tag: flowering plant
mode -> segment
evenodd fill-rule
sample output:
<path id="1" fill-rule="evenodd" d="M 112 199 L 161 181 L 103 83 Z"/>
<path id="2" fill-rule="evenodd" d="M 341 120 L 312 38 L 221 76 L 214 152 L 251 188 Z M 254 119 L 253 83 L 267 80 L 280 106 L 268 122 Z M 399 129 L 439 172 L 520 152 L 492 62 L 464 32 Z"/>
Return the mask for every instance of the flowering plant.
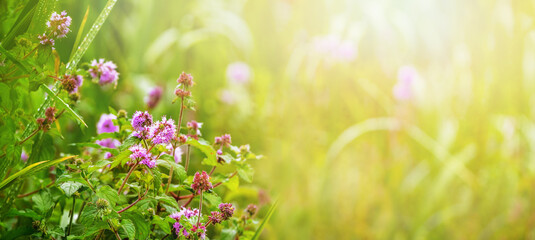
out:
<path id="1" fill-rule="evenodd" d="M 33 238 L 60 239 L 177 239 L 204 239 L 210 237 L 255 239 L 264 225 L 256 219 L 257 205 L 242 206 L 225 196 L 238 188 L 240 181 L 252 182 L 253 170 L 249 162 L 261 158 L 250 151 L 249 145 L 234 146 L 229 133 L 215 138 L 212 144 L 202 136 L 202 123 L 192 120 L 186 122 L 185 111 L 194 110 L 195 103 L 192 96 L 194 83 L 192 74 L 183 73 L 179 75 L 174 93 L 179 116 L 176 120 L 166 116 L 153 116 L 150 112 L 161 99 L 165 89 L 155 88 L 145 101 L 148 109 L 129 113 L 109 107 L 109 113 L 103 113 L 96 124 L 96 135 L 85 142 L 74 141 L 67 144 L 81 152 L 77 155 L 55 151 L 56 139 L 64 139 L 59 121 L 67 115 L 82 127 L 88 126 L 77 110 L 78 104 L 84 101 L 81 90 L 89 78 L 100 86 L 118 85 L 120 68 L 111 61 L 103 59 L 94 60 L 77 68 L 77 64 L 116 1 L 110 0 L 68 63 L 62 63 L 54 47 L 60 47 L 56 39 L 68 37 L 72 20 L 66 11 L 50 13 L 44 33 L 36 34 L 31 29 L 24 33 L 15 23 L 16 36 L 3 38 L 0 48 L 1 101 L 0 142 L 0 237 L 10 239 L 25 236 Z M 22 100 L 31 95 L 43 101 L 36 112 L 23 111 L 32 107 L 31 102 Z M 37 8 L 33 1 L 29 1 L 28 9 Z M 31 10 L 22 14 L 33 14 Z M 32 22 L 36 27 L 40 22 Z M 95 135 L 89 131 L 84 134 Z"/>

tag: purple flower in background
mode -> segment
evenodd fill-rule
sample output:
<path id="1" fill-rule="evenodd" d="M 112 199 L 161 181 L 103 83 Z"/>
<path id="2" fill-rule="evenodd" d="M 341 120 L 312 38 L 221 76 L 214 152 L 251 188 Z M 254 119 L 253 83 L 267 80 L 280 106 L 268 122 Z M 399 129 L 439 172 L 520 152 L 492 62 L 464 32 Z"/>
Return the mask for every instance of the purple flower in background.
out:
<path id="1" fill-rule="evenodd" d="M 139 111 L 136 111 L 133 116 L 131 122 L 132 127 L 137 131 L 142 131 L 149 127 L 153 124 L 153 119 L 152 115 L 147 112 L 148 111 L 143 112 Z"/>
<path id="2" fill-rule="evenodd" d="M 171 140 L 174 136 L 176 132 L 176 127 L 173 120 L 172 119 L 168 119 L 164 116 L 161 121 L 159 121 L 153 124 L 150 128 L 150 135 L 153 137 L 152 142 L 155 144 L 164 144 L 170 142 Z"/>
<path id="3" fill-rule="evenodd" d="M 393 94 L 396 99 L 402 101 L 408 100 L 412 98 L 413 96 L 413 89 L 412 89 L 414 81 L 418 76 L 418 74 L 415 68 L 411 66 L 402 66 L 398 71 L 398 81 L 394 87 L 393 88 Z"/>
<path id="4" fill-rule="evenodd" d="M 113 155 L 113 154 L 109 152 L 106 152 L 104 155 L 104 159 L 108 159 L 114 156 Z"/>
<path id="5" fill-rule="evenodd" d="M 250 68 L 246 63 L 242 62 L 235 62 L 233 63 L 228 65 L 226 72 L 227 77 L 231 83 L 240 84 L 244 84 L 249 82 L 251 76 L 251 72 Z"/>
<path id="6" fill-rule="evenodd" d="M 342 41 L 339 36 L 333 35 L 327 35 L 325 36 L 319 36 L 314 38 L 312 42 L 312 46 L 314 51 L 332 60 L 340 62 L 350 62 L 356 59 L 357 52 L 355 44 L 348 40 Z"/>
<path id="7" fill-rule="evenodd" d="M 177 164 L 182 162 L 182 156 L 183 152 L 181 148 L 179 147 L 178 146 L 175 150 L 174 157 L 175 163 L 177 163 Z"/>
<path id="8" fill-rule="evenodd" d="M 106 138 L 108 139 L 97 140 L 96 143 L 101 146 L 109 148 L 116 148 L 121 144 L 120 141 L 117 140 L 112 138 Z"/>
<path id="9" fill-rule="evenodd" d="M 236 101 L 236 97 L 234 93 L 232 91 L 228 90 L 222 90 L 220 94 L 220 100 L 224 103 L 230 105 L 234 104 Z"/>
<path id="10" fill-rule="evenodd" d="M 111 61 L 106 61 L 102 58 L 97 61 L 96 59 L 91 61 L 91 65 L 89 71 L 90 75 L 95 79 L 99 78 L 99 84 L 101 85 L 105 85 L 111 83 L 117 84 L 117 82 L 119 74 L 116 70 L 117 66 Z"/>
<path id="11" fill-rule="evenodd" d="M 162 93 L 162 88 L 158 86 L 150 90 L 149 94 L 145 97 L 145 102 L 147 105 L 149 109 L 153 109 L 158 103 L 161 97 Z"/>
<path id="12" fill-rule="evenodd" d="M 187 128 L 193 130 L 197 135 L 201 135 L 200 128 L 202 128 L 203 123 L 201 123 L 197 122 L 193 120 L 187 123 Z"/>
<path id="13" fill-rule="evenodd" d="M 27 161 L 29 157 L 27 153 L 23 150 L 22 149 L 21 156 L 21 160 L 25 162 Z"/>
<path id="14" fill-rule="evenodd" d="M 119 127 L 114 125 L 113 120 L 117 118 L 115 115 L 111 114 L 102 114 L 98 123 L 97 124 L 97 132 L 98 134 L 105 133 L 115 132 L 119 131 Z"/>

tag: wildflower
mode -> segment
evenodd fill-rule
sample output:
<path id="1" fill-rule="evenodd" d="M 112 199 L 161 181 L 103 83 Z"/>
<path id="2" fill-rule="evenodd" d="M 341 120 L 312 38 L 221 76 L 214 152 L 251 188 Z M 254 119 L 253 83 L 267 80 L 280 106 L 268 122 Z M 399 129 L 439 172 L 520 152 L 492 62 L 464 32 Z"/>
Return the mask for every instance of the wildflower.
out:
<path id="1" fill-rule="evenodd" d="M 397 84 L 393 87 L 393 94 L 396 99 L 402 101 L 411 99 L 413 95 L 413 93 L 412 89 L 414 80 L 416 79 L 418 75 L 417 70 L 410 66 L 404 66 L 399 69 L 398 74 L 398 80 Z"/>
<path id="2" fill-rule="evenodd" d="M 235 209 L 232 205 L 233 204 L 227 203 L 220 203 L 218 207 L 221 212 L 223 215 L 223 219 L 226 220 L 230 218 L 233 214 Z"/>
<path id="3" fill-rule="evenodd" d="M 38 35 L 38 39 L 40 40 L 40 44 L 45 45 L 49 45 L 54 46 L 55 42 L 54 39 L 47 37 L 46 34 L 41 34 L 43 35 Z"/>
<path id="4" fill-rule="evenodd" d="M 151 154 L 147 152 L 147 150 L 139 144 L 138 144 L 130 147 L 129 150 L 133 153 L 130 155 L 130 159 L 135 162 L 135 161 L 139 160 L 141 161 L 145 160 L 149 158 Z"/>
<path id="5" fill-rule="evenodd" d="M 95 79 L 99 79 L 99 84 L 101 85 L 105 85 L 111 83 L 117 84 L 117 82 L 119 74 L 116 70 L 117 66 L 111 61 L 106 61 L 102 58 L 97 61 L 96 59 L 92 60 L 91 65 L 89 71 L 90 75 Z"/>
<path id="6" fill-rule="evenodd" d="M 196 174 L 194 176 L 193 182 L 191 186 L 196 193 L 199 194 L 203 191 L 207 191 L 213 188 L 212 184 L 210 181 L 210 177 L 204 170 L 202 173 L 196 172 Z"/>
<path id="7" fill-rule="evenodd" d="M 194 209 L 186 208 L 182 207 L 180 211 L 171 214 L 170 217 L 176 220 L 178 222 L 183 215 L 185 218 L 190 218 L 199 214 L 199 210 L 198 209 Z"/>
<path id="8" fill-rule="evenodd" d="M 115 115 L 111 114 L 102 114 L 97 125 L 97 132 L 98 134 L 105 133 L 117 132 L 119 131 L 119 127 L 115 125 L 114 126 L 113 120 L 117 118 Z"/>
<path id="9" fill-rule="evenodd" d="M 50 31 L 52 36 L 55 37 L 60 38 L 64 38 L 66 35 L 70 30 L 69 28 L 71 24 L 72 19 L 68 16 L 67 15 L 66 11 L 62 11 L 61 14 L 57 14 L 56 12 L 52 13 L 51 17 L 50 18 L 46 23 L 47 26 Z"/>
<path id="10" fill-rule="evenodd" d="M 222 155 L 223 153 L 224 152 L 220 149 L 217 150 L 217 155 Z"/>
<path id="11" fill-rule="evenodd" d="M 187 128 L 194 131 L 197 135 L 201 135 L 200 128 L 202 128 L 203 123 L 199 123 L 193 120 L 187 123 Z"/>
<path id="12" fill-rule="evenodd" d="M 240 84 L 245 84 L 249 82 L 251 74 L 251 72 L 250 68 L 246 63 L 242 62 L 235 62 L 233 63 L 228 65 L 226 72 L 226 75 L 228 79 L 231 83 Z"/>
<path id="13" fill-rule="evenodd" d="M 178 136 L 178 142 L 181 144 L 185 144 L 187 140 L 187 136 L 183 134 L 180 134 L 179 138 Z"/>
<path id="14" fill-rule="evenodd" d="M 149 109 L 153 109 L 158 103 L 161 97 L 162 93 L 162 88 L 158 86 L 156 87 L 154 87 L 145 98 L 145 102 L 147 105 Z"/>
<path id="15" fill-rule="evenodd" d="M 184 72 L 183 71 L 177 80 L 178 83 L 183 85 L 187 88 L 193 86 L 194 84 L 193 80 L 193 76 Z"/>
<path id="16" fill-rule="evenodd" d="M 250 215 L 248 216 L 252 216 L 257 212 L 258 208 L 257 206 L 253 204 L 249 204 L 246 209 L 246 212 Z"/>
<path id="17" fill-rule="evenodd" d="M 132 121 L 131 119 L 131 124 L 135 131 L 142 131 L 146 128 L 150 127 L 153 123 L 153 117 L 147 111 L 143 112 L 139 111 L 136 111 L 133 116 Z"/>
<path id="18" fill-rule="evenodd" d="M 22 149 L 21 156 L 21 160 L 25 162 L 27 161 L 29 157 L 27 153 L 23 150 Z"/>
<path id="19" fill-rule="evenodd" d="M 173 227 L 175 230 L 176 235 L 179 236 L 182 234 L 183 236 L 188 237 L 189 235 L 189 234 L 185 228 L 178 222 L 175 222 L 173 225 Z"/>
<path id="20" fill-rule="evenodd" d="M 181 148 L 179 147 L 178 146 L 175 150 L 174 155 L 174 159 L 177 164 L 182 162 L 182 156 L 183 152 Z"/>
<path id="21" fill-rule="evenodd" d="M 156 159 L 153 158 L 152 154 L 149 153 L 147 158 L 143 159 L 141 162 L 141 164 L 143 164 L 150 168 L 154 168 L 156 165 Z"/>
<path id="22" fill-rule="evenodd" d="M 196 233 L 197 236 L 201 239 L 205 239 L 206 235 L 206 227 L 200 222 L 196 223 L 198 224 L 193 225 L 193 227 L 191 229 L 192 233 Z"/>
<path id="23" fill-rule="evenodd" d="M 55 115 L 56 111 L 57 111 L 55 107 L 50 107 L 45 110 L 45 112 L 46 120 L 50 123 L 55 121 Z"/>
<path id="24" fill-rule="evenodd" d="M 176 132 L 176 127 L 173 120 L 172 119 L 168 119 L 165 117 L 163 117 L 162 120 L 155 123 L 150 127 L 150 134 L 153 138 L 152 141 L 154 144 L 164 144 L 170 142 L 173 138 Z"/>
<path id="25" fill-rule="evenodd" d="M 121 144 L 120 141 L 117 140 L 112 138 L 105 138 L 107 139 L 97 140 L 96 142 L 98 145 L 109 148 L 116 148 Z"/>
<path id="26" fill-rule="evenodd" d="M 225 134 L 219 137 L 215 137 L 215 145 L 222 147 L 229 147 L 232 142 L 231 143 L 231 138 L 230 134 Z"/>
<path id="27" fill-rule="evenodd" d="M 182 209 L 178 212 L 171 214 L 170 217 L 177 221 L 173 224 L 173 227 L 177 236 L 184 235 L 182 236 L 188 237 L 190 233 L 187 230 L 180 222 L 181 219 L 188 220 L 195 220 L 195 218 L 193 217 L 199 216 L 199 210 L 197 209 L 191 209 L 182 207 Z M 193 228 L 191 229 L 194 233 L 195 231 L 196 232 L 198 228 L 197 227 L 194 232 Z"/>
<path id="28" fill-rule="evenodd" d="M 104 155 L 104 159 L 109 159 L 114 156 L 113 155 L 113 154 L 109 152 L 106 152 Z"/>
<path id="29" fill-rule="evenodd" d="M 185 97 L 191 96 L 191 92 L 186 90 L 180 89 L 182 88 L 177 88 L 175 91 L 175 95 L 182 98 Z"/>
<path id="30" fill-rule="evenodd" d="M 211 216 L 209 216 L 209 222 L 210 220 L 213 224 L 217 224 L 223 221 L 223 214 L 221 212 L 217 211 L 212 211 L 211 214 Z"/>
<path id="31" fill-rule="evenodd" d="M 77 92 L 79 87 L 83 84 L 83 77 L 80 75 L 66 75 L 68 74 L 64 75 L 62 79 L 60 79 L 62 86 L 69 94 L 73 94 Z"/>

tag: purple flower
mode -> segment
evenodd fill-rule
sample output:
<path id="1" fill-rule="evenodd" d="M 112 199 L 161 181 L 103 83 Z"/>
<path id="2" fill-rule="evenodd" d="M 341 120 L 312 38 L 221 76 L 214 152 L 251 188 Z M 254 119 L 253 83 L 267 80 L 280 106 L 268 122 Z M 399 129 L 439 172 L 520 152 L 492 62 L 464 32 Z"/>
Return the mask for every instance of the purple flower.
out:
<path id="1" fill-rule="evenodd" d="M 49 45 L 54 46 L 55 42 L 54 39 L 50 38 L 43 33 L 42 35 L 38 35 L 38 39 L 40 40 L 40 44 L 45 45 Z"/>
<path id="2" fill-rule="evenodd" d="M 393 88 L 393 94 L 396 99 L 402 101 L 408 100 L 412 98 L 413 94 L 413 88 L 412 90 L 414 80 L 418 77 L 418 73 L 417 73 L 416 69 L 410 66 L 404 66 L 399 69 L 398 74 L 398 81 L 396 84 Z"/>
<path id="3" fill-rule="evenodd" d="M 199 210 L 198 209 L 194 209 L 186 208 L 182 207 L 180 211 L 171 214 L 170 217 L 176 220 L 177 221 L 179 221 L 182 216 L 187 217 L 185 218 L 190 218 L 199 214 Z"/>
<path id="4" fill-rule="evenodd" d="M 158 103 L 161 97 L 162 93 L 162 88 L 158 86 L 156 87 L 154 87 L 145 98 L 145 102 L 147 105 L 149 109 L 153 109 Z"/>
<path id="5" fill-rule="evenodd" d="M 232 217 L 233 213 L 235 209 L 232 204 L 228 203 L 220 203 L 218 207 L 221 212 L 223 215 L 223 219 L 226 220 Z"/>
<path id="6" fill-rule="evenodd" d="M 232 143 L 230 134 L 225 134 L 219 137 L 215 137 L 215 144 L 216 146 L 225 147 L 229 147 L 231 144 Z"/>
<path id="7" fill-rule="evenodd" d="M 176 132 L 176 127 L 173 120 L 172 119 L 168 119 L 164 116 L 161 121 L 159 121 L 153 124 L 150 128 L 150 135 L 153 137 L 152 142 L 155 144 L 162 144 L 169 143 L 172 139 L 174 136 Z"/>
<path id="8" fill-rule="evenodd" d="M 142 131 L 149 127 L 153 124 L 153 117 L 147 111 L 143 112 L 140 111 L 136 111 L 133 116 L 132 121 L 131 119 L 131 124 L 135 131 Z"/>
<path id="9" fill-rule="evenodd" d="M 177 83 L 182 84 L 186 87 L 190 87 L 194 85 L 193 78 L 193 76 L 184 72 L 183 71 L 177 80 Z"/>
<path id="10" fill-rule="evenodd" d="M 182 156 L 183 152 L 181 148 L 179 147 L 178 146 L 175 150 L 174 157 L 175 163 L 177 163 L 177 164 L 182 162 Z"/>
<path id="11" fill-rule="evenodd" d="M 137 144 L 130 147 L 129 150 L 132 152 L 130 156 L 130 159 L 135 162 L 135 161 L 140 160 L 144 160 L 148 158 L 150 158 L 151 153 L 147 153 L 147 151 L 141 144 Z"/>
<path id="12" fill-rule="evenodd" d="M 187 123 L 187 128 L 194 131 L 197 135 L 201 135 L 200 128 L 202 128 L 203 123 L 201 123 L 197 122 L 193 120 Z"/>
<path id="13" fill-rule="evenodd" d="M 113 154 L 109 152 L 106 152 L 104 155 L 104 159 L 108 159 L 114 156 L 113 155 Z"/>
<path id="14" fill-rule="evenodd" d="M 228 65 L 226 72 L 226 75 L 228 79 L 231 83 L 240 84 L 245 84 L 249 82 L 251 76 L 251 72 L 250 68 L 246 63 L 242 62 L 235 62 L 233 63 Z"/>
<path id="15" fill-rule="evenodd" d="M 29 157 L 27 153 L 23 150 L 22 149 L 21 156 L 21 160 L 25 162 L 27 161 Z"/>
<path id="16" fill-rule="evenodd" d="M 221 212 L 217 211 L 212 211 L 211 214 L 211 216 L 209 216 L 209 221 L 210 221 L 215 224 L 217 224 L 223 221 L 223 214 Z"/>
<path id="17" fill-rule="evenodd" d="M 205 239 L 206 233 L 206 227 L 200 222 L 196 223 L 198 224 L 193 225 L 193 227 L 191 229 L 192 233 L 196 233 L 197 236 L 201 239 Z"/>
<path id="18" fill-rule="evenodd" d="M 98 145 L 109 148 L 115 148 L 119 146 L 121 144 L 120 141 L 117 140 L 112 138 L 105 138 L 107 139 L 97 140 L 96 142 Z"/>
<path id="19" fill-rule="evenodd" d="M 156 165 L 156 160 L 154 159 L 153 158 L 152 154 L 147 154 L 150 156 L 147 158 L 142 160 L 141 163 L 142 164 L 143 164 L 150 168 L 154 168 Z"/>
<path id="20" fill-rule="evenodd" d="M 117 66 L 111 61 L 106 61 L 103 59 L 99 59 L 98 62 L 95 58 L 95 60 L 92 60 L 91 65 L 89 71 L 90 75 L 95 79 L 99 78 L 99 84 L 101 85 L 105 85 L 111 83 L 117 84 L 117 82 L 119 74 L 116 70 Z"/>
<path id="21" fill-rule="evenodd" d="M 65 37 L 66 35 L 70 30 L 69 28 L 71 24 L 72 19 L 68 16 L 67 15 L 66 11 L 62 11 L 60 15 L 55 12 L 53 12 L 50 18 L 46 23 L 48 29 L 54 37 L 61 38 Z"/>
<path id="22" fill-rule="evenodd" d="M 119 131 L 119 127 L 114 125 L 113 120 L 117 118 L 115 115 L 111 114 L 102 114 L 98 123 L 97 124 L 97 133 L 99 134 L 104 133 L 108 133 L 115 132 Z"/>
<path id="23" fill-rule="evenodd" d="M 204 171 L 201 172 L 203 173 L 196 172 L 193 179 L 193 183 L 191 185 L 191 189 L 192 187 L 195 192 L 195 193 L 200 194 L 202 190 L 203 191 L 207 191 L 213 188 L 213 186 L 211 182 L 210 181 L 210 176 Z"/>

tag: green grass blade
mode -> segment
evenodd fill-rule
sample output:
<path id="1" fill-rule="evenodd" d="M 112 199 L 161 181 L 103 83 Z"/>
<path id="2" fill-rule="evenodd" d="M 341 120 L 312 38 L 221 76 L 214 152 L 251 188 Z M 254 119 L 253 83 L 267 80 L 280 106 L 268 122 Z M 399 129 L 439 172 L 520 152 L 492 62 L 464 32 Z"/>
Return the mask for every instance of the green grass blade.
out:
<path id="1" fill-rule="evenodd" d="M 99 31 L 104 22 L 105 22 L 117 0 L 108 0 L 106 5 L 96 20 L 80 45 L 78 46 L 76 51 L 66 66 L 68 73 L 74 69 L 81 59 Z"/>
<path id="2" fill-rule="evenodd" d="M 45 23 L 48 21 L 53 11 L 55 11 L 58 1 L 56 0 L 39 0 L 39 3 L 38 3 L 34 13 L 35 16 L 33 17 L 32 24 L 29 30 L 30 33 L 37 34 L 44 32 L 46 25 Z"/>
<path id="3" fill-rule="evenodd" d="M 23 9 L 15 22 L 15 23 L 8 33 L 4 39 L 1 45 L 7 49 L 9 49 L 13 46 L 15 37 L 25 32 L 30 24 L 33 16 L 34 15 L 35 7 L 38 1 L 39 0 L 30 0 Z"/>
<path id="4" fill-rule="evenodd" d="M 266 223 L 269 222 L 269 221 L 273 214 L 277 206 L 278 202 L 278 200 L 275 200 L 275 201 L 268 211 L 262 222 L 256 231 L 254 235 L 254 236 L 250 239 L 255 240 L 259 239 L 260 235 L 262 232 L 264 228 Z"/>
<path id="5" fill-rule="evenodd" d="M 68 156 L 59 159 L 46 161 L 43 161 L 32 164 L 28 166 L 14 174 L 10 176 L 0 183 L 0 191 L 4 190 L 6 188 L 17 180 L 27 176 L 40 170 L 51 166 L 72 158 L 76 156 Z"/>
<path id="6" fill-rule="evenodd" d="M 46 85 L 42 84 L 41 83 L 41 87 L 43 87 L 48 94 L 50 96 L 55 100 L 72 115 L 75 119 L 81 123 L 86 127 L 88 127 L 87 125 L 79 114 L 75 112 L 72 108 L 60 98 L 49 88 Z"/>
<path id="7" fill-rule="evenodd" d="M 75 40 L 69 59 L 72 59 L 73 56 L 76 51 L 76 46 L 78 46 L 83 33 L 84 28 L 87 21 L 88 16 L 90 8 L 90 6 L 88 6 L 86 12 L 82 21 L 79 28 L 76 39 Z"/>

